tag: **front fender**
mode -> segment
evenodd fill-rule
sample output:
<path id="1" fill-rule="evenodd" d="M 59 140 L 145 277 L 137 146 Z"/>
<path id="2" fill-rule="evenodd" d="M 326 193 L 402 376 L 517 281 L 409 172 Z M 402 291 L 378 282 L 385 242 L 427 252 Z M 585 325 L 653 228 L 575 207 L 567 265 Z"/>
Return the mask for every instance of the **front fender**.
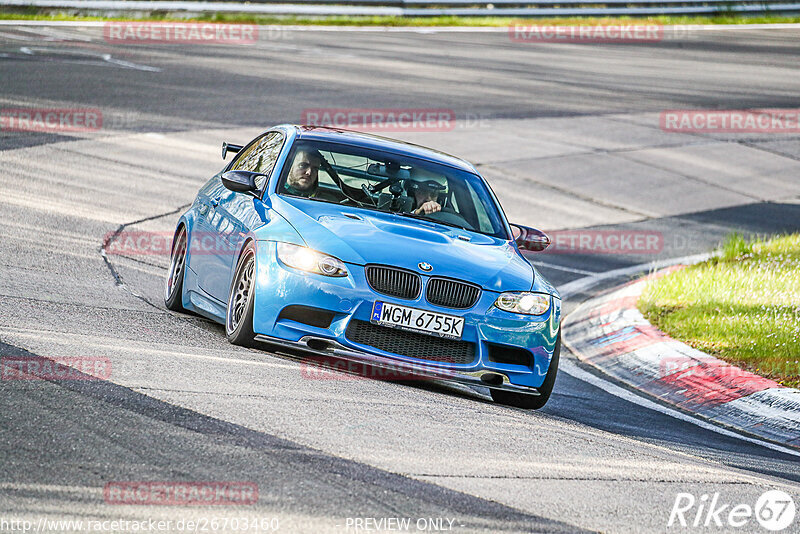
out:
<path id="1" fill-rule="evenodd" d="M 556 288 L 537 270 L 535 266 L 531 265 L 534 275 L 534 279 L 531 291 L 534 292 L 544 293 L 552 295 L 556 299 L 561 300 L 560 294 Z"/>
<path id="2" fill-rule="evenodd" d="M 266 222 L 261 226 L 252 232 L 252 239 L 259 241 L 270 241 L 285 242 L 299 245 L 306 246 L 307 244 L 298 231 L 284 217 L 274 210 L 270 210 Z"/>

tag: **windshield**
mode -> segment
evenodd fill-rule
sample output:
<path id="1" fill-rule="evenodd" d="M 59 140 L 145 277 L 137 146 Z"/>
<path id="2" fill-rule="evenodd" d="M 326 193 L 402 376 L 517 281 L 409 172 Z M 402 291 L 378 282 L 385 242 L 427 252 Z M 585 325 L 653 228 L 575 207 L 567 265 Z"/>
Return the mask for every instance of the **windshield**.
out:
<path id="1" fill-rule="evenodd" d="M 433 162 L 374 150 L 333 143 L 298 141 L 294 146 L 285 166 L 277 187 L 278 194 L 307 198 L 313 200 L 393 213 L 404 216 L 429 220 L 442 224 L 505 239 L 506 233 L 498 209 L 481 178 L 476 175 Z"/>

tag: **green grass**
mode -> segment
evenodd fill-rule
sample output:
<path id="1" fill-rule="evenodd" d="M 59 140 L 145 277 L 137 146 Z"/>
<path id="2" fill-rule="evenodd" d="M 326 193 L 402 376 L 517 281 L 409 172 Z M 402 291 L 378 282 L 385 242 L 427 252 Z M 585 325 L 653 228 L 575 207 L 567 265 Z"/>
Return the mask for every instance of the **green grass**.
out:
<path id="1" fill-rule="evenodd" d="M 648 283 L 638 303 L 639 309 L 649 321 L 672 337 L 733 364 L 791 387 L 800 387 L 800 234 L 782 236 L 767 240 L 756 239 L 751 242 L 736 234 L 728 238 L 715 258 L 673 273 Z"/>
<path id="2" fill-rule="evenodd" d="M 556 18 L 478 17 L 437 16 L 427 17 L 367 16 L 282 16 L 212 13 L 191 17 L 182 17 L 176 13 L 160 13 L 156 12 L 140 17 L 105 17 L 84 15 L 77 10 L 23 8 L 12 10 L 0 12 L 0 19 L 11 20 L 82 21 L 124 20 L 167 21 L 184 21 L 276 25 L 420 26 L 487 26 L 502 27 L 521 22 L 529 24 L 544 25 L 583 25 L 644 24 L 678 25 L 695 24 L 755 24 L 778 23 L 800 23 L 800 16 L 786 16 L 770 15 L 745 17 L 726 13 L 715 16 L 658 16 L 637 18 L 633 17 L 572 17 Z"/>

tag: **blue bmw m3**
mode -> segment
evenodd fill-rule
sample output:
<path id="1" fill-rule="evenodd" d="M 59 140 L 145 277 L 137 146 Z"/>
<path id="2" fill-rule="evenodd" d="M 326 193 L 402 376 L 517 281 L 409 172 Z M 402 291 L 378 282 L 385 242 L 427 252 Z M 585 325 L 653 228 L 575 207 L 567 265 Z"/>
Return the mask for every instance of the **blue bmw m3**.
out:
<path id="1" fill-rule="evenodd" d="M 538 230 L 509 224 L 491 188 L 470 163 L 443 153 L 386 138 L 332 128 L 284 125 L 272 127 L 245 146 L 223 143 L 222 154 L 235 153 L 235 158 L 201 188 L 191 207 L 180 217 L 174 236 L 164 301 L 169 310 L 194 312 L 223 324 L 230 343 L 247 346 L 259 342 L 381 368 L 400 370 L 414 376 L 487 387 L 496 402 L 524 408 L 542 408 L 549 398 L 556 378 L 560 348 L 561 299 L 555 288 L 524 258 L 520 250 L 539 251 L 547 247 L 550 238 Z"/>

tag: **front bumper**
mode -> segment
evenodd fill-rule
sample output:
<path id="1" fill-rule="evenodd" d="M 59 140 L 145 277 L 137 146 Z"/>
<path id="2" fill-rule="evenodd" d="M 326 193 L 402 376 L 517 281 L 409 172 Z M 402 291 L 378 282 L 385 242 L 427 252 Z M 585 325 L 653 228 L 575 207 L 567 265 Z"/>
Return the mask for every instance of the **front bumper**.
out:
<path id="1" fill-rule="evenodd" d="M 260 341 L 352 362 L 367 363 L 374 366 L 434 379 L 535 394 L 543 382 L 548 371 L 557 339 L 560 320 L 560 299 L 553 297 L 550 311 L 542 316 L 528 316 L 501 311 L 493 305 L 499 293 L 484 290 L 478 303 L 468 310 L 454 310 L 429 304 L 424 297 L 427 277 L 423 275 L 423 288 L 419 297 L 413 300 L 398 299 L 375 292 L 368 285 L 363 266 L 347 264 L 348 277 L 336 278 L 302 272 L 285 266 L 277 260 L 275 242 L 258 241 L 257 246 L 257 270 L 254 309 L 254 329 Z M 462 339 L 475 345 L 475 359 L 466 363 L 452 363 L 422 359 L 385 352 L 373 346 L 355 343 L 346 336 L 347 327 L 352 320 L 369 322 L 373 304 L 377 300 L 466 318 Z M 280 318 L 281 310 L 290 305 L 310 306 L 331 312 L 334 317 L 329 327 L 323 328 Z M 490 348 L 498 347 L 522 348 L 530 353 L 529 364 L 525 365 L 498 362 L 490 360 Z"/>
<path id="2" fill-rule="evenodd" d="M 305 336 L 298 341 L 294 342 L 259 334 L 255 338 L 257 341 L 327 357 L 332 357 L 342 361 L 363 364 L 389 371 L 393 376 L 404 375 L 433 380 L 440 380 L 468 385 L 528 394 L 535 396 L 540 396 L 539 389 L 512 384 L 506 374 L 486 369 L 470 372 L 436 366 L 413 363 L 356 350 L 346 347 L 333 340 L 311 336 Z M 335 370 L 363 374 L 362 368 L 343 365 L 326 360 L 322 362 Z"/>

